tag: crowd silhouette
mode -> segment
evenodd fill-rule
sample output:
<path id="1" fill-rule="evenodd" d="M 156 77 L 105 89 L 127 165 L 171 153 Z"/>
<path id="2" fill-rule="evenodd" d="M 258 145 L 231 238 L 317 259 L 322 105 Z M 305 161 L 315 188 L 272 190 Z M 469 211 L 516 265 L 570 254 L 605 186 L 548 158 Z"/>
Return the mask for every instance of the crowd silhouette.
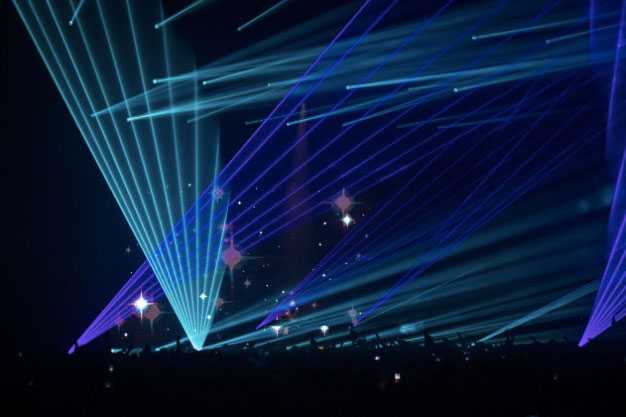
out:
<path id="1" fill-rule="evenodd" d="M 286 349 L 279 344 L 257 348 L 248 345 L 228 346 L 215 350 L 197 352 L 189 350 L 179 339 L 174 349 L 155 352 L 148 344 L 141 349 L 130 347 L 116 354 L 79 349 L 73 354 L 46 359 L 44 353 L 30 356 L 19 353 L 16 358 L 18 401 L 36 415 L 58 411 L 60 415 L 95 416 L 180 415 L 184 412 L 258 413 L 262 415 L 285 411 L 308 414 L 313 411 L 330 416 L 359 415 L 410 416 L 626 416 L 626 347 L 621 343 L 594 341 L 583 349 L 567 339 L 518 343 L 511 333 L 496 344 L 481 343 L 459 334 L 452 340 L 434 338 L 424 331 L 422 343 L 407 342 L 401 339 L 364 338 L 351 328 L 346 337 L 331 344 L 324 343 L 311 333 L 306 347 Z"/>

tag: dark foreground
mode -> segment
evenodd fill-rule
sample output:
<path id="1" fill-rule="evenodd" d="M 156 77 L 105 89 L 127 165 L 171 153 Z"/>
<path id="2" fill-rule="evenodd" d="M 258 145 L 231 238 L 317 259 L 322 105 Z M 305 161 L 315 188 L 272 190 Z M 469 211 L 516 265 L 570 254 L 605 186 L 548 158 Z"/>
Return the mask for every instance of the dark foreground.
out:
<path id="1" fill-rule="evenodd" d="M 87 416 L 114 416 L 183 415 L 188 412 L 204 416 L 218 412 L 222 415 L 268 415 L 290 410 L 290 415 L 309 415 L 313 411 L 323 416 L 375 415 L 382 411 L 382 416 L 582 416 L 589 417 L 626 416 L 626 354 L 623 344 L 593 345 L 580 349 L 572 343 L 548 343 L 461 346 L 454 342 L 442 342 L 427 346 L 395 341 L 382 343 L 373 342 L 339 349 L 319 346 L 295 350 L 266 351 L 237 349 L 195 353 L 174 351 L 133 355 L 80 352 L 76 355 L 51 358 L 21 356 L 13 363 L 16 374 L 11 385 L 18 391 L 10 396 L 24 415 Z"/>

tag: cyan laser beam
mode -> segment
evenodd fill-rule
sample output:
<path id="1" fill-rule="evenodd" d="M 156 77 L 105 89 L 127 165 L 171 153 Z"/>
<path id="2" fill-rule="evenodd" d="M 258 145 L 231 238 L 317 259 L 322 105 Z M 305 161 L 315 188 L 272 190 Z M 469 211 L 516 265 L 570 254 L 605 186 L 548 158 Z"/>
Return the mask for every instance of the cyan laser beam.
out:
<path id="1" fill-rule="evenodd" d="M 488 102 L 482 106 L 485 106 L 491 103 Z M 479 111 L 481 109 L 479 108 L 477 109 L 473 110 L 475 111 Z M 563 95 L 562 93 L 561 96 Z M 491 99 L 494 100 L 496 99 Z M 505 91 L 505 93 L 506 93 L 506 92 Z M 497 98 L 497 97 L 496 96 L 496 98 Z M 400 189 L 400 191 L 401 191 L 401 190 Z M 297 291 L 297 290 L 296 289 L 296 291 Z"/>
<path id="2" fill-rule="evenodd" d="M 568 293 L 548 304 L 496 330 L 481 338 L 479 341 L 484 342 L 504 333 L 538 318 L 556 309 L 560 308 L 578 300 L 583 297 L 593 293 L 598 289 L 598 282 L 594 280 Z"/>
<path id="3" fill-rule="evenodd" d="M 202 230 L 203 232 L 213 226 L 213 221 L 202 217 L 201 213 L 205 211 L 213 216 L 217 213 L 213 211 L 211 200 L 205 192 L 206 190 L 200 193 L 199 183 L 193 176 L 188 178 L 186 172 L 184 181 L 178 183 L 176 187 L 172 183 L 164 184 L 159 184 L 159 180 L 155 181 L 156 189 L 156 193 L 165 193 L 167 189 L 172 188 L 167 193 L 173 192 L 175 196 L 178 196 L 177 191 L 182 195 L 180 184 L 181 185 L 186 188 L 187 182 L 192 185 L 188 186 L 195 191 L 183 195 L 194 195 L 198 203 L 192 207 L 191 211 L 181 211 L 182 221 L 181 226 L 171 227 L 173 222 L 179 214 L 175 213 L 171 218 L 167 215 L 165 210 L 159 211 L 163 216 L 164 230 L 167 232 L 165 237 L 160 231 L 160 227 L 156 216 L 153 216 L 154 222 L 154 230 L 150 231 L 146 220 L 145 228 L 146 230 L 140 232 L 141 236 L 137 238 L 142 242 L 143 246 L 150 247 L 157 245 L 159 249 L 156 253 L 159 260 L 163 260 L 164 264 L 169 264 L 169 261 L 166 253 L 165 253 L 168 242 L 172 242 L 176 244 L 172 247 L 173 249 L 175 245 L 184 251 L 190 251 L 185 253 L 185 257 L 197 262 L 197 258 L 192 258 L 203 251 L 199 249 L 199 241 L 194 235 L 189 233 L 185 236 L 185 232 L 189 232 L 195 226 L 196 230 Z M 187 117 L 196 117 L 201 115 L 207 111 L 207 110 L 212 112 L 221 108 L 222 109 L 237 100 L 241 100 L 241 97 L 237 98 L 227 99 L 221 102 L 216 101 L 210 105 L 215 106 L 200 112 L 200 101 L 204 99 L 204 97 L 200 97 L 197 89 L 194 89 L 193 84 L 198 84 L 202 80 L 216 80 L 214 85 L 216 85 L 226 81 L 230 82 L 236 80 L 246 85 L 242 87 L 250 88 L 253 84 L 248 84 L 250 81 L 248 75 L 254 72 L 240 74 L 236 76 L 229 77 L 229 72 L 220 70 L 210 75 L 205 79 L 204 76 L 200 76 L 201 72 L 181 72 L 177 70 L 173 70 L 171 71 L 156 71 L 161 76 L 165 75 L 162 80 L 168 80 L 172 82 L 163 81 L 162 85 L 155 88 L 148 94 L 148 89 L 143 93 L 128 98 L 127 101 L 133 100 L 131 106 L 133 108 L 132 115 L 138 115 L 145 114 L 145 109 L 148 102 L 153 109 L 160 110 L 162 105 L 164 101 L 169 101 L 170 108 L 176 107 L 180 110 L 184 109 L 184 112 L 192 114 L 192 116 L 187 115 Z M 414 149 L 413 154 L 404 153 L 404 148 L 398 147 L 398 152 L 402 152 L 402 158 L 396 159 L 392 158 L 390 154 L 379 154 L 378 159 L 368 161 L 376 164 L 373 167 L 372 172 L 376 172 L 380 179 L 385 181 L 390 178 L 399 173 L 410 172 L 415 169 L 415 165 L 408 161 L 410 155 L 419 155 L 418 153 L 419 149 Z M 256 237 L 256 230 L 251 230 L 255 226 L 264 223 L 264 219 L 253 225 L 251 225 L 249 217 L 240 216 L 238 220 L 238 228 L 236 229 L 245 240 L 244 242 L 248 248 L 252 246 L 256 245 L 262 241 Z M 145 132 L 144 128 L 148 130 L 152 122 L 158 132 L 163 123 L 175 123 L 169 120 L 178 120 L 177 117 L 182 111 L 174 113 L 167 113 L 158 120 L 155 118 L 149 118 L 155 120 L 146 120 L 146 122 L 142 124 L 137 123 L 137 128 L 139 132 Z M 258 136 L 258 140 L 250 142 L 250 146 L 246 151 L 239 154 L 239 162 L 251 155 L 250 162 L 255 156 L 254 149 L 256 146 L 261 144 L 257 149 L 263 149 L 263 145 L 261 143 L 266 137 L 266 135 L 270 136 L 274 134 L 271 130 L 266 128 Z M 186 303 L 193 307 L 193 312 L 188 315 L 199 316 L 198 312 L 203 305 L 199 302 L 197 296 L 192 300 L 189 296 L 196 296 L 202 287 L 197 286 L 198 282 L 196 281 L 193 288 L 188 286 L 190 290 Z M 276 114 L 284 115 L 288 116 L 283 121 L 289 120 L 293 122 L 289 117 L 292 113 L 288 115 L 288 114 L 283 107 L 279 112 L 263 120 L 268 123 L 267 127 L 272 128 L 275 122 L 282 121 Z M 236 174 L 230 184 L 235 195 L 246 195 L 243 191 L 249 183 L 239 184 L 237 178 Z M 497 125 L 496 128 L 502 125 L 502 129 L 506 123 L 514 120 L 515 114 L 522 115 L 515 109 L 515 111 L 508 113 L 504 113 L 501 121 L 494 121 L 493 124 Z M 397 73 L 394 74 L 391 70 L 380 75 L 388 79 L 398 78 L 398 75 L 402 76 L 408 66 L 394 66 L 394 70 L 397 69 Z M 135 216 L 136 211 L 139 215 L 144 211 L 148 212 L 152 211 L 150 199 L 146 192 L 143 193 L 148 203 L 148 210 L 142 210 L 140 206 L 138 210 L 132 210 L 132 203 L 128 202 L 128 204 L 122 202 L 131 208 L 128 212 L 131 216 Z M 347 170 L 351 169 L 353 165 L 359 163 L 354 161 L 351 159 L 344 159 L 334 165 L 338 168 Z M 238 162 L 233 162 L 230 170 L 223 170 L 223 174 L 220 179 L 224 179 L 229 177 L 235 169 L 239 167 Z M 457 216 L 449 226 L 452 227 L 462 224 L 463 220 L 462 216 Z M 171 269 L 173 273 L 167 272 L 171 275 L 181 269 L 177 264 L 176 260 L 174 258 L 172 268 L 168 265 L 167 268 Z M 319 81 L 320 73 L 319 68 L 308 75 L 311 77 L 315 77 L 315 81 Z M 321 120 L 333 116 L 332 109 L 330 112 L 326 112 L 320 117 L 314 120 Z M 105 129 L 111 129 L 110 121 L 108 119 L 100 120 Z M 478 213 L 482 210 L 488 210 L 488 205 L 481 206 L 477 205 L 472 207 Z M 280 215 L 282 214 L 277 205 L 272 213 L 268 212 L 267 216 L 273 215 L 272 216 Z M 301 81 L 307 81 L 307 85 L 301 84 L 300 90 L 304 91 L 306 94 L 309 79 L 303 77 Z M 269 180 L 263 184 L 265 189 L 273 189 L 274 183 Z M 185 100 L 181 102 L 183 93 L 187 94 L 191 93 L 193 96 L 190 100 Z M 222 181 L 211 182 L 210 189 L 223 185 Z M 398 243 L 398 247 L 403 247 L 409 244 L 409 240 L 404 240 Z M 90 123 L 90 126 L 98 128 L 97 127 L 95 119 L 94 121 L 80 122 L 83 123 Z M 246 71 L 245 66 L 238 69 L 232 70 L 233 75 L 239 71 Z M 376 152 L 378 148 L 374 146 L 372 145 L 366 149 L 369 151 Z M 369 97 L 367 101 L 375 105 L 378 101 Z M 217 211 L 227 211 L 229 204 L 226 204 L 226 205 Z M 366 187 L 363 182 L 355 190 L 362 190 L 362 184 L 364 190 Z M 177 79 L 177 74 L 187 74 L 183 80 L 183 78 Z M 110 105 L 100 105 L 96 108 L 110 108 Z M 100 115 L 106 115 L 107 118 L 111 117 L 109 112 L 104 112 Z M 192 265 L 192 269 L 198 270 L 203 268 L 197 266 L 197 263 L 195 267 Z M 399 93 L 389 96 L 390 100 L 398 96 Z M 289 225 L 281 224 L 279 228 L 282 230 Z M 117 175 L 115 167 L 111 165 L 113 174 Z M 432 156 L 438 157 L 441 153 L 433 152 Z M 150 166 L 151 169 L 157 169 L 153 173 L 158 171 L 158 166 Z M 315 204 L 312 206 L 316 209 L 323 208 L 320 206 Z M 301 91 L 294 91 L 294 96 L 301 94 Z M 134 121 L 133 119 L 128 125 L 128 127 L 123 129 L 130 128 Z M 348 61 L 341 62 L 342 65 L 348 66 Z M 458 121 L 458 125 L 471 122 Z M 193 129 L 199 129 L 201 125 L 192 126 Z M 443 72 L 453 72 L 451 71 L 446 71 L 447 67 L 443 66 Z M 469 81 L 474 82 L 474 80 L 463 79 L 463 83 Z M 286 75 L 288 79 L 293 78 L 290 73 Z M 274 159 L 272 157 L 267 164 L 273 163 Z M 280 153 L 285 147 L 279 148 L 277 153 Z M 159 87 L 158 94 L 152 95 L 153 91 L 157 91 Z M 439 149 L 443 152 L 444 149 L 448 149 L 452 150 L 452 147 Z M 398 166 L 393 166 L 393 163 L 389 164 L 392 161 L 396 162 Z M 339 72 L 340 68 L 337 66 L 335 75 Z M 342 179 L 348 180 L 352 177 L 342 177 Z M 179 209 L 180 203 L 176 203 L 176 209 Z M 141 227 L 138 223 L 135 227 L 139 230 Z M 163 271 L 155 271 L 161 275 L 165 272 Z M 446 142 L 446 146 L 451 146 L 451 142 Z M 321 183 L 324 179 L 323 177 L 318 177 Z M 277 76 L 284 77 L 280 79 L 285 79 L 284 75 L 280 74 Z M 261 166 L 261 170 L 262 170 L 269 165 Z M 144 147 L 143 150 L 152 151 L 148 148 Z M 380 250 L 380 246 L 376 246 L 375 250 Z M 146 73 L 145 79 L 148 79 L 147 76 L 151 71 Z M 328 138 L 325 138 L 323 143 L 327 143 Z M 395 150 L 391 148 L 387 148 L 390 152 Z M 408 54 L 402 57 L 403 60 L 408 56 Z M 293 109 L 294 111 L 298 108 L 294 105 Z M 106 146 L 103 146 L 103 150 L 106 152 Z M 431 149 L 425 149 L 425 152 L 429 152 Z M 365 105 L 360 108 L 366 108 L 369 106 Z M 491 184 L 494 180 L 495 177 L 490 180 Z M 239 211 L 234 215 L 236 216 L 242 211 Z M 319 187 L 316 183 L 316 192 Z M 134 198 L 130 196 L 125 198 L 133 199 Z M 476 124 L 480 126 L 487 123 Z M 118 181 L 121 187 L 121 182 L 116 179 L 114 180 Z M 447 86 L 448 92 L 451 86 Z M 156 104 L 160 99 L 160 105 Z M 141 169 L 137 172 L 141 175 Z M 277 187 L 274 191 L 280 191 Z M 379 185 L 380 181 L 374 183 Z M 140 267 L 141 272 L 145 270 Z M 261 62 L 256 65 L 263 65 Z M 335 162 L 334 157 L 331 163 Z M 130 175 L 126 177 L 130 180 Z M 321 193 L 319 198 L 323 198 Z M 136 196 L 134 200 L 139 200 Z M 189 276 L 189 271 L 185 273 Z M 546 73 L 544 72 L 539 72 L 539 74 Z M 368 68 L 366 65 L 362 68 Z M 151 136 L 145 136 L 149 139 Z M 352 174 L 357 171 L 351 171 Z M 342 87 L 346 84 L 343 82 Z M 271 199 L 272 195 L 267 198 Z M 262 208 L 266 209 L 267 205 Z M 247 230 L 243 229 L 248 226 Z M 463 60 L 463 62 L 467 62 L 467 60 Z M 206 75 L 210 73 L 202 73 Z M 238 79 L 241 75 L 242 79 Z M 462 77 L 458 77 L 459 81 Z M 133 91 L 132 87 L 129 91 Z M 381 111 L 385 111 L 384 107 Z M 123 186 L 119 189 L 123 190 Z M 330 187 L 327 191 L 331 191 Z M 164 209 L 167 207 L 162 207 L 160 208 Z M 334 85 L 330 88 L 335 88 Z M 341 111 L 341 108 L 336 109 Z M 147 158 L 150 158 L 149 153 Z M 430 163 L 430 158 L 427 163 Z M 254 102 L 256 106 L 258 103 Z M 139 219 L 140 215 L 136 217 Z M 189 269 L 187 266 L 185 270 Z M 349 106 L 354 104 L 350 103 Z M 230 108 L 236 107 L 235 105 Z M 173 252 L 172 255 L 176 256 Z M 368 51 L 374 51 L 372 49 Z M 425 103 L 427 101 L 421 101 Z M 406 108 L 412 108 L 410 106 Z M 116 136 L 110 136 L 114 138 Z M 381 243 L 385 243 L 383 240 Z M 153 260 L 155 256 L 152 256 Z M 279 107 L 278 105 L 275 110 Z M 332 82 L 333 80 L 328 80 Z M 493 116 L 494 118 L 498 116 Z M 148 87 L 143 88 L 147 89 Z"/>
<path id="4" fill-rule="evenodd" d="M 584 31 L 582 31 L 570 34 L 552 38 L 546 39 L 545 42 L 547 45 L 567 40 L 573 39 L 587 35 L 593 32 L 598 32 L 616 28 L 620 25 L 616 24 L 614 25 L 609 25 L 605 26 Z"/>
<path id="5" fill-rule="evenodd" d="M 291 0 L 282 0 L 280 1 L 264 11 L 262 13 L 241 25 L 237 27 L 237 31 L 240 32 L 252 25 L 267 17 L 278 10 L 280 8 L 287 4 Z"/>
<path id="6" fill-rule="evenodd" d="M 75 9 L 73 14 L 69 21 L 69 24 L 70 26 L 74 24 L 74 23 L 77 18 L 80 11 L 84 5 L 86 1 L 87 0 L 80 0 L 78 4 Z"/>
<path id="7" fill-rule="evenodd" d="M 558 27 L 574 25 L 587 22 L 589 17 L 584 17 L 582 18 L 576 18 L 568 19 L 537 25 L 530 26 L 503 31 L 493 32 L 483 34 L 473 35 L 471 40 L 480 40 L 512 35 L 525 34 L 523 33 L 533 32 L 556 28 Z"/>
<path id="8" fill-rule="evenodd" d="M 182 9 L 155 24 L 154 27 L 156 29 L 160 29 L 166 25 L 178 19 L 179 19 L 192 12 L 200 6 L 213 1 L 209 0 L 196 0 L 191 3 Z"/>

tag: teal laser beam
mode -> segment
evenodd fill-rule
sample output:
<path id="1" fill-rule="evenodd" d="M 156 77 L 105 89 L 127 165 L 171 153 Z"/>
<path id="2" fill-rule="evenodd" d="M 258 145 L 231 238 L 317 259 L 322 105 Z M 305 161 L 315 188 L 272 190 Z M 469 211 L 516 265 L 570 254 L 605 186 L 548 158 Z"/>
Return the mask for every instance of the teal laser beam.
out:
<path id="1" fill-rule="evenodd" d="M 69 24 L 70 26 L 74 24 L 74 23 L 77 18 L 80 11 L 84 5 L 86 1 L 87 0 L 80 0 L 74 11 L 74 12 L 70 20 L 69 19 Z"/>
<path id="2" fill-rule="evenodd" d="M 196 0 L 191 3 L 187 6 L 170 16 L 162 20 L 154 25 L 154 29 L 159 29 L 172 22 L 183 17 L 188 14 L 192 12 L 200 6 L 207 2 L 211 2 L 211 0 Z"/>
<path id="3" fill-rule="evenodd" d="M 619 24 L 613 24 L 615 25 L 610 25 L 602 27 L 574 33 L 557 37 L 551 38 L 545 40 L 545 44 L 549 45 L 554 43 L 573 39 L 587 35 L 591 33 L 613 29 L 619 27 Z"/>
<path id="4" fill-rule="evenodd" d="M 526 33 L 540 31 L 548 29 L 552 29 L 564 26 L 570 26 L 589 21 L 588 17 L 577 18 L 567 19 L 549 23 L 525 27 L 503 31 L 481 34 L 472 36 L 472 40 L 480 40 L 493 38 Z"/>
<path id="5" fill-rule="evenodd" d="M 573 302 L 596 291 L 598 287 L 599 283 L 596 279 L 575 290 L 566 294 L 550 303 L 496 330 L 481 338 L 479 342 L 484 342 L 493 338 L 507 331 L 511 330 L 546 314 L 556 309 L 560 308 Z"/>
<path id="6" fill-rule="evenodd" d="M 236 28 L 239 33 L 240 32 L 252 25 L 267 17 L 286 4 L 289 0 L 282 0 L 280 1 L 264 11 L 260 14 L 248 21 Z"/>

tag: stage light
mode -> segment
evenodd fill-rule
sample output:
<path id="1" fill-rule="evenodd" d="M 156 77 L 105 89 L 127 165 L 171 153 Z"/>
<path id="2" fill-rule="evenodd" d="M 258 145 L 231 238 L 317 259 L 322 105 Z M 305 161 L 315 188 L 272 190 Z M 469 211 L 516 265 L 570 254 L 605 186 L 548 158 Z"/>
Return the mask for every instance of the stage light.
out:
<path id="1" fill-rule="evenodd" d="M 324 336 L 326 335 L 329 329 L 329 326 L 325 325 L 321 325 L 323 326 L 320 326 L 320 330 Z"/>
<path id="2" fill-rule="evenodd" d="M 203 301 L 204 301 L 209 297 L 205 294 L 207 293 L 204 293 L 204 292 L 200 294 L 199 298 Z"/>
<path id="3" fill-rule="evenodd" d="M 402 334 L 408 334 L 415 333 L 417 329 L 417 325 L 414 323 L 408 323 L 400 326 L 399 331 Z"/>
<path id="4" fill-rule="evenodd" d="M 274 332 L 276 336 L 279 336 L 280 331 L 282 327 L 283 326 L 277 325 L 270 326 Z"/>
<path id="5" fill-rule="evenodd" d="M 348 214 L 345 214 L 341 219 L 342 223 L 344 224 L 346 228 L 350 226 L 353 222 L 353 218 Z"/>
<path id="6" fill-rule="evenodd" d="M 146 308 L 152 304 L 147 300 L 144 297 L 142 292 L 141 291 L 139 298 L 138 298 L 134 301 L 133 305 L 135 308 L 140 314 L 141 318 L 143 318 L 143 313 Z"/>

